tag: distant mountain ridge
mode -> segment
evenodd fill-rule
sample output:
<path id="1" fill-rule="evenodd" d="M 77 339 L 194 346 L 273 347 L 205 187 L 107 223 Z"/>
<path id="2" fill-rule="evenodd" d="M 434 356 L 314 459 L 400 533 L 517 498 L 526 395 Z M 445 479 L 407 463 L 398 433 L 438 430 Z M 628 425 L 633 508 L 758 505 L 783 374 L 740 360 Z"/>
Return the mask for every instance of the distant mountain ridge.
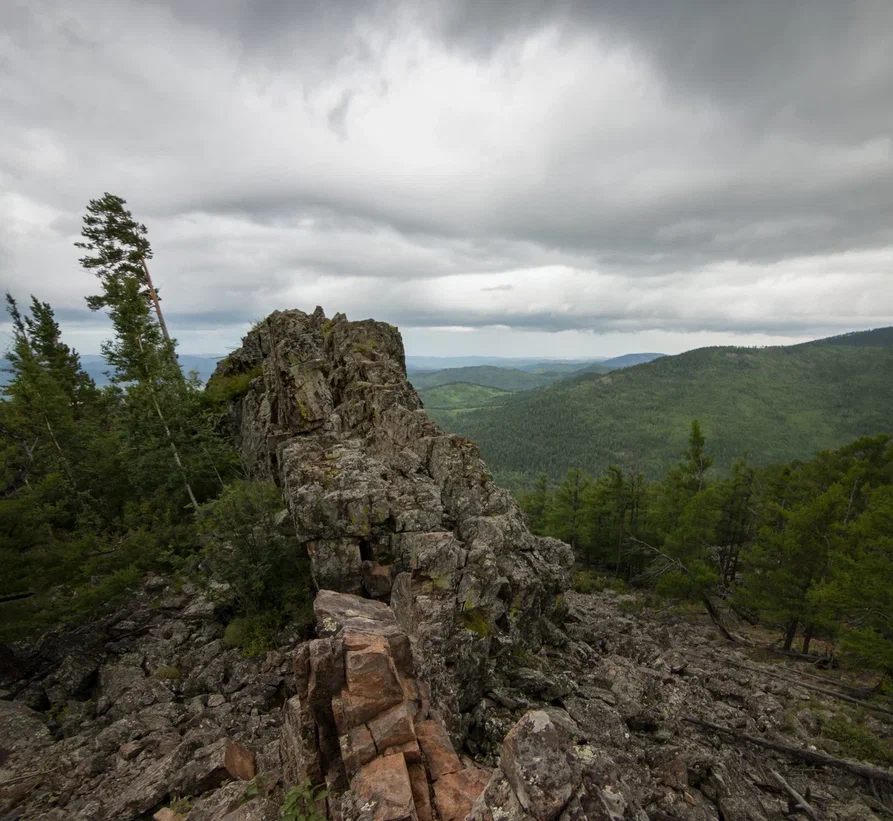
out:
<path id="1" fill-rule="evenodd" d="M 838 447 L 860 436 L 893 431 L 893 331 L 891 327 L 788 347 L 758 348 L 713 347 L 661 358 L 605 375 L 583 373 L 536 390 L 493 399 L 480 409 L 464 411 L 432 410 L 430 414 L 444 429 L 467 436 L 479 443 L 483 456 L 504 482 L 525 483 L 541 469 L 556 479 L 576 465 L 598 474 L 614 463 L 641 471 L 652 478 L 661 476 L 684 448 L 691 419 L 701 421 L 716 467 L 723 470 L 745 454 L 757 464 L 807 458 L 820 449 Z"/>
<path id="2" fill-rule="evenodd" d="M 518 369 L 486 365 L 446 369 L 440 371 L 409 374 L 409 380 L 418 391 L 454 383 L 468 383 L 504 391 L 525 391 L 544 386 L 564 377 L 564 374 L 542 374 L 532 373 Z"/>
<path id="3" fill-rule="evenodd" d="M 215 369 L 217 363 L 224 355 L 209 354 L 211 355 L 178 354 L 178 359 L 185 374 L 196 370 L 202 382 L 206 382 Z M 106 374 L 111 368 L 101 355 L 91 354 L 83 354 L 80 359 L 84 369 L 97 385 L 101 386 L 109 384 L 109 380 Z M 10 376 L 8 372 L 10 365 L 9 360 L 2 356 L 0 360 L 0 386 L 7 384 Z"/>

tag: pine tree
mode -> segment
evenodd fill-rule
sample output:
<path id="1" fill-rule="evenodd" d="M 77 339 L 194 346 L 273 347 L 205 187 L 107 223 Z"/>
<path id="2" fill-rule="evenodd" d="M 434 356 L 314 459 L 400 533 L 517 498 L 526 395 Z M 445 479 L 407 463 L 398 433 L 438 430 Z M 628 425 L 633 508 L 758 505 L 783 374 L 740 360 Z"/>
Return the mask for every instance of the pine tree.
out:
<path id="1" fill-rule="evenodd" d="M 522 496 L 520 505 L 527 518 L 530 529 L 534 534 L 544 535 L 550 500 L 550 494 L 548 488 L 548 478 L 545 473 L 540 472 L 537 477 L 532 490 Z"/>
<path id="2" fill-rule="evenodd" d="M 36 349 L 29 332 L 29 323 L 22 315 L 14 298 L 7 292 L 6 301 L 13 328 L 13 342 L 7 356 L 11 364 L 12 377 L 4 392 L 10 403 L 6 417 L 7 435 L 18 440 L 22 461 L 20 465 L 25 483 L 29 483 L 29 474 L 35 473 L 39 476 L 58 468 L 75 485 L 71 455 L 63 445 L 70 436 L 74 427 L 72 404 L 63 387 L 51 374 L 47 361 L 42 359 L 40 350 Z"/>
<path id="3" fill-rule="evenodd" d="M 547 517 L 547 527 L 550 534 L 567 542 L 576 551 L 582 547 L 582 538 L 585 531 L 585 499 L 592 479 L 580 468 L 570 468 L 565 479 L 552 495 L 552 504 Z"/>
<path id="4" fill-rule="evenodd" d="M 76 243 L 76 247 L 92 252 L 79 260 L 83 268 L 96 274 L 103 284 L 103 294 L 86 298 L 92 311 L 115 306 L 120 288 L 125 280 L 134 280 L 139 283 L 140 296 L 152 304 L 162 336 L 173 354 L 172 340 L 169 335 L 160 304 L 160 298 L 151 278 L 147 262 L 153 256 L 145 225 L 134 220 L 131 212 L 125 208 L 126 202 L 123 198 L 106 192 L 100 200 L 90 200 L 84 220 L 82 235 L 85 241 Z"/>
<path id="5" fill-rule="evenodd" d="M 150 450 L 153 440 L 150 418 L 153 412 L 193 510 L 198 510 L 198 503 L 179 441 L 182 437 L 171 426 L 172 418 L 180 414 L 182 403 L 187 400 L 188 389 L 176 360 L 175 343 L 167 332 L 157 295 L 149 277 L 146 261 L 152 254 L 145 226 L 134 221 L 122 198 L 107 193 L 101 200 L 91 200 L 83 221 L 82 235 L 85 241 L 75 245 L 90 252 L 79 261 L 86 270 L 93 271 L 100 280 L 102 293 L 86 298 L 91 310 L 106 309 L 114 327 L 115 337 L 101 346 L 104 356 L 115 369 L 113 381 L 119 385 L 127 385 L 125 404 L 129 421 L 138 425 L 137 437 L 142 438 L 142 447 L 135 449 L 137 453 Z M 148 406 L 150 413 L 141 412 L 141 406 Z"/>

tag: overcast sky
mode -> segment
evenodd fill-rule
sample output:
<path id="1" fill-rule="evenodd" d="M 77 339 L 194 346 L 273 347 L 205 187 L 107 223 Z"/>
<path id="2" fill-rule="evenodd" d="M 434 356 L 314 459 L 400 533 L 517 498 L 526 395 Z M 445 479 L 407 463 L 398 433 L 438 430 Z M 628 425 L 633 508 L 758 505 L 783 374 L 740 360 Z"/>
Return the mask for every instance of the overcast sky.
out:
<path id="1" fill-rule="evenodd" d="M 249 324 L 276 308 L 295 307 L 386 320 L 402 327 L 408 353 L 578 357 L 641 350 L 678 351 L 710 343 L 769 344 L 893 324 L 893 3 L 888 0 L 647 0 L 375 2 L 371 0 L 1 0 L 0 5 L 0 283 L 22 299 L 32 292 L 55 305 L 67 336 L 85 353 L 97 352 L 106 328 L 82 301 L 97 282 L 78 268 L 75 242 L 86 202 L 108 191 L 120 194 L 148 228 L 167 317 L 185 352 L 222 352 L 235 346 Z"/>

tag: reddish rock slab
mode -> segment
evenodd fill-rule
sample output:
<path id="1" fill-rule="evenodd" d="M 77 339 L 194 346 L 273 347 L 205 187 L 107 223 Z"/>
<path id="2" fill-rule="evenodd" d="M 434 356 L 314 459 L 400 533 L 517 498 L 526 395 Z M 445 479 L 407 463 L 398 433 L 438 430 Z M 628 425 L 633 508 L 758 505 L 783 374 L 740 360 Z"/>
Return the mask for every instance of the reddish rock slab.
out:
<path id="1" fill-rule="evenodd" d="M 428 771 L 433 782 L 446 775 L 461 769 L 461 763 L 454 750 L 453 746 L 445 729 L 441 723 L 435 720 L 428 720 L 417 724 L 416 729 L 416 735 L 427 763 Z"/>
<path id="2" fill-rule="evenodd" d="M 365 649 L 347 652 L 345 662 L 347 688 L 349 695 L 349 704 L 344 706 L 349 727 L 364 723 L 391 707 L 403 702 L 403 691 L 390 653 L 379 646 L 375 645 Z"/>
<path id="3" fill-rule="evenodd" d="M 476 768 L 471 768 L 445 774 L 434 783 L 435 804 L 441 821 L 463 821 L 470 811 L 476 800 L 484 790 L 490 779 L 490 773 Z"/>
<path id="4" fill-rule="evenodd" d="M 372 815 L 373 821 L 418 821 L 409 773 L 406 762 L 402 754 L 378 758 L 363 767 L 351 782 L 351 790 L 362 801 L 373 805 Z"/>
<path id="5" fill-rule="evenodd" d="M 419 821 L 433 821 L 433 811 L 430 797 L 429 784 L 422 759 L 413 760 L 407 757 L 407 765 L 416 813 Z"/>
<path id="6" fill-rule="evenodd" d="M 416 737 L 414 726 L 405 701 L 379 714 L 367 722 L 379 753 L 383 752 L 388 748 L 415 741 Z"/>
<path id="7" fill-rule="evenodd" d="M 386 756 L 401 753 L 405 756 L 408 765 L 416 763 L 424 764 L 420 748 L 416 739 L 403 744 L 386 749 L 382 754 Z"/>
<path id="8" fill-rule="evenodd" d="M 252 780 L 256 774 L 256 761 L 255 754 L 246 748 L 228 739 L 224 757 L 224 765 L 229 774 L 236 779 L 246 781 Z"/>
<path id="9" fill-rule="evenodd" d="M 377 752 L 372 735 L 367 726 L 363 725 L 350 729 L 339 737 L 342 759 L 348 776 L 352 776 L 364 765 L 376 758 Z"/>

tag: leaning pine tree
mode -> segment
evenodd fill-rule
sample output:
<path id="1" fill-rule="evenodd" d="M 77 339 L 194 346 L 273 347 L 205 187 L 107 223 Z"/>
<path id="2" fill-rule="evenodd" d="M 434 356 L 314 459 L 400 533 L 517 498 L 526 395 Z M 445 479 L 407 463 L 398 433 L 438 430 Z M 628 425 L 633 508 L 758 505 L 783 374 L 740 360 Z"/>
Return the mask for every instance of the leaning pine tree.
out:
<path id="1" fill-rule="evenodd" d="M 86 297 L 91 310 L 107 309 L 116 336 L 102 345 L 102 352 L 114 369 L 113 383 L 125 387 L 125 401 L 132 437 L 137 443 L 133 450 L 144 458 L 136 458 L 133 463 L 143 465 L 144 480 L 160 467 L 144 457 L 152 453 L 154 432 L 143 408 L 155 417 L 190 503 L 195 510 L 199 506 L 182 452 L 182 435 L 177 436 L 170 422 L 175 418 L 181 422 L 181 404 L 187 387 L 175 354 L 175 341 L 170 338 L 162 314 L 157 292 L 149 276 L 146 261 L 152 254 L 145 226 L 135 221 L 122 198 L 106 193 L 102 199 L 90 201 L 83 223 L 82 235 L 85 240 L 75 245 L 88 253 L 79 261 L 83 267 L 97 276 L 101 284 L 101 294 Z"/>

